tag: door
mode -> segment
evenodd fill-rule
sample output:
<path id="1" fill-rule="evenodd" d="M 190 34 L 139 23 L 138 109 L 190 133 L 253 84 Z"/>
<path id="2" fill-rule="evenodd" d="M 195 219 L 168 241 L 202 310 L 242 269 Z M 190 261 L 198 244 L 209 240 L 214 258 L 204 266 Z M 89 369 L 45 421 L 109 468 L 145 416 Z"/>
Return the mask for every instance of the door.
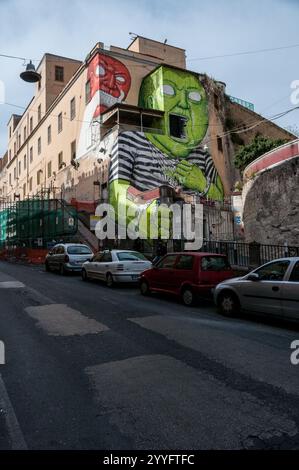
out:
<path id="1" fill-rule="evenodd" d="M 64 250 L 63 246 L 59 245 L 55 247 L 54 247 L 53 251 L 52 260 L 52 265 L 54 269 L 59 269 L 60 265 L 60 260 L 62 252 L 64 255 Z"/>
<path id="2" fill-rule="evenodd" d="M 201 285 L 205 285 L 207 288 L 211 289 L 224 280 L 232 277 L 232 272 L 231 267 L 228 260 L 226 256 L 209 255 L 207 256 L 203 256 L 200 261 L 200 265 L 199 280 Z"/>
<path id="3" fill-rule="evenodd" d="M 166 255 L 157 265 L 152 271 L 150 282 L 152 288 L 158 290 L 173 291 L 174 275 L 174 266 L 178 255 Z"/>
<path id="4" fill-rule="evenodd" d="M 283 283 L 282 288 L 282 307 L 284 316 L 294 319 L 299 319 L 299 260 L 291 267 L 289 278 Z"/>
<path id="5" fill-rule="evenodd" d="M 86 271 L 87 269 L 88 275 L 92 278 L 98 278 L 98 268 L 99 262 L 102 256 L 102 253 L 97 253 L 92 259 L 86 266 Z"/>
<path id="6" fill-rule="evenodd" d="M 65 263 L 65 247 L 62 245 L 58 247 L 56 256 L 57 268 L 59 269 L 61 265 Z"/>
<path id="7" fill-rule="evenodd" d="M 106 279 L 106 275 L 109 270 L 110 270 L 112 261 L 112 257 L 111 252 L 104 252 L 97 263 L 96 262 L 95 272 L 98 278 L 104 280 Z"/>
<path id="8" fill-rule="evenodd" d="M 47 259 L 50 269 L 55 269 L 56 267 L 55 262 L 55 258 L 57 247 L 55 246 L 51 249 L 51 253 L 53 253 L 47 257 Z"/>
<path id="9" fill-rule="evenodd" d="M 172 287 L 179 293 L 182 285 L 185 283 L 192 284 L 194 283 L 194 273 L 193 266 L 194 268 L 195 257 L 191 255 L 180 255 L 177 261 L 175 266 L 173 279 L 173 283 Z"/>
<path id="10" fill-rule="evenodd" d="M 282 315 L 282 288 L 284 279 L 290 263 L 290 260 L 281 260 L 272 262 L 271 262 L 255 270 L 254 273 L 258 274 L 259 280 L 255 281 L 246 279 L 240 283 L 241 299 L 242 307 L 249 311 L 268 313 L 274 315 Z"/>

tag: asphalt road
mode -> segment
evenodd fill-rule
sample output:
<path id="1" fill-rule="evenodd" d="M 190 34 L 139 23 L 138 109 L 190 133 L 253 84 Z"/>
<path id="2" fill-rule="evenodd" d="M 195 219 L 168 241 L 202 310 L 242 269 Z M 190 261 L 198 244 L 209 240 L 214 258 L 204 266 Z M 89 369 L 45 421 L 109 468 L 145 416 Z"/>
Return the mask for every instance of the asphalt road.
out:
<path id="1" fill-rule="evenodd" d="M 174 300 L 158 297 L 143 298 L 135 288 L 119 287 L 110 289 L 96 282 L 85 283 L 77 276 L 62 277 L 56 274 L 44 272 L 43 268 L 0 263 L 0 339 L 5 343 L 6 365 L 0 365 L 0 449 L 274 449 L 299 449 L 299 366 L 290 365 L 290 343 L 299 337 L 299 329 L 284 325 L 261 323 L 249 318 L 227 319 L 218 315 L 211 303 L 203 302 L 198 307 L 186 308 Z"/>

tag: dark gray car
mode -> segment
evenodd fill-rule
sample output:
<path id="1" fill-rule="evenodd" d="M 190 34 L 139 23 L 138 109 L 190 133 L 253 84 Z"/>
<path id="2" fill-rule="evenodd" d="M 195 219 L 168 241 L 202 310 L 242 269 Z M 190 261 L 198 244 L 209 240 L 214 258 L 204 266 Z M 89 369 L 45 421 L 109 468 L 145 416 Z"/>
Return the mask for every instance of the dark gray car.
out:
<path id="1" fill-rule="evenodd" d="M 70 272 L 77 272 L 82 270 L 82 266 L 84 262 L 89 261 L 93 257 L 93 253 L 87 245 L 70 243 L 66 244 L 61 243 L 54 246 L 52 250 L 47 254 L 45 262 L 45 267 L 47 271 L 56 270 L 63 274 Z"/>

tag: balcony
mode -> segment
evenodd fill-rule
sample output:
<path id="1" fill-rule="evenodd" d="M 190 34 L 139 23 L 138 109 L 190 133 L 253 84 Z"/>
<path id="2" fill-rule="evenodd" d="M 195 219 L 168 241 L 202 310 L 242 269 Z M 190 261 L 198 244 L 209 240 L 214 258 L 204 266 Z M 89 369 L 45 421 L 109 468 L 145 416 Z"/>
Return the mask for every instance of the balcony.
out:
<path id="1" fill-rule="evenodd" d="M 126 131 L 135 131 L 152 133 L 157 134 L 164 134 L 164 111 L 143 109 L 138 107 L 124 104 L 120 104 L 118 103 L 103 113 L 101 117 L 101 140 L 109 133 L 116 130 L 120 133 Z"/>

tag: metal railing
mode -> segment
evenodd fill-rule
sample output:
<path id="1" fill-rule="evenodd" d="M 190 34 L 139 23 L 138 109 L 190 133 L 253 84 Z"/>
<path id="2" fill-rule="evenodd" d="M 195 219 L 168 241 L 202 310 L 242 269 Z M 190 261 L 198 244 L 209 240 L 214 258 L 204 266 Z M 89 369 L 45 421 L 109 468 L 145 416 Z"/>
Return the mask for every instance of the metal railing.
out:
<path id="1" fill-rule="evenodd" d="M 240 267 L 253 268 L 278 258 L 298 256 L 299 258 L 299 247 L 275 245 L 266 245 L 255 243 L 250 244 L 241 242 L 229 241 L 223 241 L 205 240 L 200 251 L 213 253 L 226 254 L 231 264 Z"/>

